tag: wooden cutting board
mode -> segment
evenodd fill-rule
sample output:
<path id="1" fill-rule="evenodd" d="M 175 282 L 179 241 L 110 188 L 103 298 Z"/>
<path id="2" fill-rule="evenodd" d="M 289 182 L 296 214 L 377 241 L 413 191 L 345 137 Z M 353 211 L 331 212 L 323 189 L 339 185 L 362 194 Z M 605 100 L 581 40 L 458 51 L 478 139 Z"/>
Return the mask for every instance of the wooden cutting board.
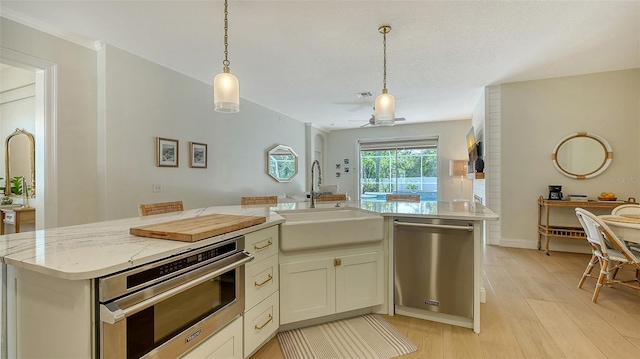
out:
<path id="1" fill-rule="evenodd" d="M 130 228 L 130 234 L 138 236 L 192 242 L 249 227 L 266 222 L 266 217 L 237 215 L 219 214 L 212 214 L 202 216 L 171 221 Z"/>

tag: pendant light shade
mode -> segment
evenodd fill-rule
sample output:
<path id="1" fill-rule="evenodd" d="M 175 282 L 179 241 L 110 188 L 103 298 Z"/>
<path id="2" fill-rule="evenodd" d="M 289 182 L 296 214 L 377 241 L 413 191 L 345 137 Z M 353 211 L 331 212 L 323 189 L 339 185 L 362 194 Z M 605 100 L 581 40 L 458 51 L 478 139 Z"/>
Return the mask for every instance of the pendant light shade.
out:
<path id="1" fill-rule="evenodd" d="M 377 96 L 375 102 L 375 124 L 377 125 L 390 126 L 394 124 L 395 114 L 395 101 L 394 97 L 386 92 L 386 90 L 383 90 L 383 93 Z"/>
<path id="2" fill-rule="evenodd" d="M 224 50 L 225 58 L 223 62 L 223 72 L 216 75 L 213 82 L 214 98 L 214 108 L 216 112 L 231 113 L 239 112 L 239 82 L 236 76 L 230 73 L 229 67 L 230 63 L 228 59 L 228 2 L 225 0 L 224 5 Z"/>
<path id="3" fill-rule="evenodd" d="M 230 73 L 228 67 L 225 67 L 224 72 L 220 73 L 215 76 L 213 85 L 214 89 L 214 108 L 216 112 L 231 113 L 239 112 L 239 82 L 236 76 Z"/>
<path id="4" fill-rule="evenodd" d="M 383 36 L 383 86 L 382 93 L 376 97 L 374 108 L 375 125 L 390 126 L 394 124 L 395 116 L 395 99 L 392 95 L 388 93 L 386 86 L 386 34 L 391 31 L 391 27 L 387 25 L 382 25 L 378 30 Z"/>

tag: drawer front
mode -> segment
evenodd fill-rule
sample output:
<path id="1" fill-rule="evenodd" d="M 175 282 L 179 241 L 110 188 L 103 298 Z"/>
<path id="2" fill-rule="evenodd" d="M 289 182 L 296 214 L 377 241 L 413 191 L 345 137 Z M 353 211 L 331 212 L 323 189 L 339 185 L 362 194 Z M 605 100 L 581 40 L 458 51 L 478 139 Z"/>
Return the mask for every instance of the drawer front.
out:
<path id="1" fill-rule="evenodd" d="M 5 215 L 4 222 L 10 224 L 15 224 L 15 213 L 13 212 L 5 212 Z"/>
<path id="2" fill-rule="evenodd" d="M 262 301 L 273 293 L 278 290 L 279 286 L 278 255 L 274 255 L 266 259 L 256 263 L 252 266 L 245 269 L 245 306 L 246 310 L 250 309 L 254 306 Z"/>
<path id="3" fill-rule="evenodd" d="M 245 358 L 249 356 L 278 330 L 279 326 L 279 292 L 276 292 L 270 296 L 245 314 L 244 319 L 244 354 Z"/>
<path id="4" fill-rule="evenodd" d="M 249 267 L 266 258 L 278 253 L 279 226 L 276 225 L 262 230 L 251 233 L 245 234 L 245 250 L 256 256 L 253 261 L 248 263 L 245 267 Z"/>

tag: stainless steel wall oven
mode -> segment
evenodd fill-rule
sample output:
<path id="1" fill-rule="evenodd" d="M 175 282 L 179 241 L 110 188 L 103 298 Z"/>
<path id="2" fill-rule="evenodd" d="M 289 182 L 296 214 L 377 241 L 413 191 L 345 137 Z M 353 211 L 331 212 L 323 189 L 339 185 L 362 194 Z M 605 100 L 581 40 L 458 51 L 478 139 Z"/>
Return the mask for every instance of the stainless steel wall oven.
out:
<path id="1" fill-rule="evenodd" d="M 244 264 L 252 260 L 254 256 L 244 251 L 244 237 L 241 236 L 208 246 L 192 250 L 96 280 L 97 306 L 100 320 L 97 325 L 98 353 L 100 358 L 177 358 L 241 314 L 244 309 Z"/>

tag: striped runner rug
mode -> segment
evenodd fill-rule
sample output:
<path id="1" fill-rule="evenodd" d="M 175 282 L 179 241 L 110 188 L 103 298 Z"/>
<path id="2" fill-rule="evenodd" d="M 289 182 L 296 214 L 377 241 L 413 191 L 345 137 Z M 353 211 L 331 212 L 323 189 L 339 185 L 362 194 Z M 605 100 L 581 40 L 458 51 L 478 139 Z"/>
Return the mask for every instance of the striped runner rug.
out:
<path id="1" fill-rule="evenodd" d="M 369 314 L 363 316 L 342 320 L 309 327 L 278 333 L 278 340 L 285 359 L 329 358 L 342 359 L 352 358 L 365 359 L 372 359 L 376 358 L 387 359 L 414 352 L 418 349 L 411 341 L 401 334 L 396 329 L 377 314 Z"/>

